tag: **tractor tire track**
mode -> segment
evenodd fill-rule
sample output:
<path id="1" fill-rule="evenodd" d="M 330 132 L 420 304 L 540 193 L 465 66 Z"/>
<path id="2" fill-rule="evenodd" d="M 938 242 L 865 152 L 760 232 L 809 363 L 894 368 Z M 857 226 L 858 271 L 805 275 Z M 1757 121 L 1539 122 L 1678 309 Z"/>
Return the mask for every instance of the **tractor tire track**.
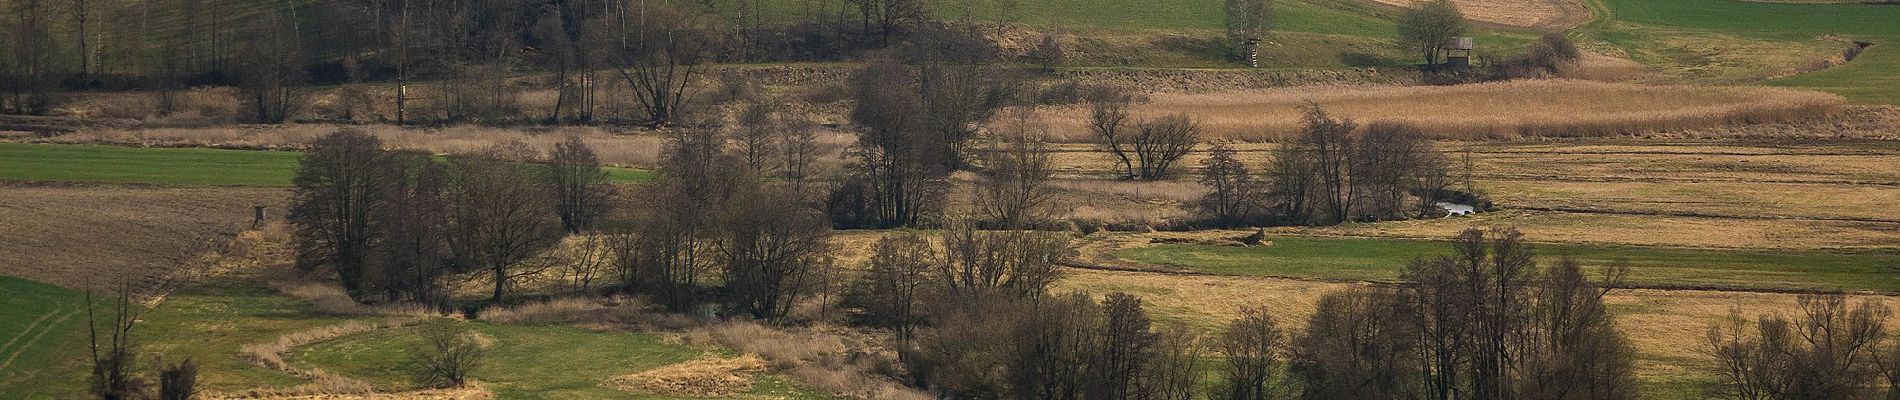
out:
<path id="1" fill-rule="evenodd" d="M 5 343 L 0 343 L 0 354 L 4 354 L 10 347 L 22 338 L 26 336 L 47 319 L 59 314 L 64 309 L 63 305 L 42 314 L 41 316 L 30 323 Z"/>
<path id="2" fill-rule="evenodd" d="M 62 323 L 78 313 L 80 310 L 73 310 L 66 313 L 56 320 L 39 330 L 39 332 L 18 347 L 16 351 L 4 361 L 0 361 L 0 371 L 5 371 L 15 360 L 35 343 Z"/>

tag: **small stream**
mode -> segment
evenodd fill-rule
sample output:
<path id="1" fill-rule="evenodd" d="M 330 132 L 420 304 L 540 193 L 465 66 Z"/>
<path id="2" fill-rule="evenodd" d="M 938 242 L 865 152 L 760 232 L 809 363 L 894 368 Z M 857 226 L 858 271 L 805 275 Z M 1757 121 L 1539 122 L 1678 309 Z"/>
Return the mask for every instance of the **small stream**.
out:
<path id="1" fill-rule="evenodd" d="M 1447 216 L 1467 216 L 1475 213 L 1476 211 L 1475 206 L 1446 202 L 1436 202 L 1435 205 L 1447 211 Z"/>

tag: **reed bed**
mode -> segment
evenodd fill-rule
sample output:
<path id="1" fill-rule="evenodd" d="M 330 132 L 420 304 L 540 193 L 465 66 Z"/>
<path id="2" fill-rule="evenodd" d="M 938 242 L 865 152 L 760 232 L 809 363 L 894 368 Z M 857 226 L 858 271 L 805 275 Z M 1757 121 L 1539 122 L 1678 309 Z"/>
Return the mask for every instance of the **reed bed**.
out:
<path id="1" fill-rule="evenodd" d="M 1660 86 L 1568 80 L 1525 80 L 1450 86 L 1292 88 L 1200 94 L 1155 94 L 1149 102 L 1133 107 L 1137 119 L 1184 112 L 1196 118 L 1208 131 L 1205 140 L 1272 141 L 1295 134 L 1300 127 L 1301 105 L 1310 100 L 1319 104 L 1336 117 L 1349 117 L 1361 122 L 1386 121 L 1413 123 L 1436 139 L 1467 140 L 1512 139 L 1532 137 L 1587 137 L 1631 135 L 1678 130 L 1802 120 L 1833 114 L 1841 108 L 1845 100 L 1833 94 L 1783 88 L 1737 87 Z M 1090 109 L 1078 106 L 1044 110 L 1052 128 L 1051 140 L 1073 142 L 1094 140 L 1087 128 Z"/>

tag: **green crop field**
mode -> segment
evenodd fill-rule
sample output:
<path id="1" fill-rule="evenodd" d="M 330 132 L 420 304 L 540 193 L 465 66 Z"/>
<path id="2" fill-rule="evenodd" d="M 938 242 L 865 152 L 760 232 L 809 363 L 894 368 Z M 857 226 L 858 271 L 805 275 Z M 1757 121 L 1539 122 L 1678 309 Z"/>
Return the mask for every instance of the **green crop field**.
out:
<path id="1" fill-rule="evenodd" d="M 1536 250 L 1541 264 L 1550 266 L 1562 257 L 1573 257 L 1590 269 L 1606 266 L 1619 259 L 1631 263 L 1630 284 L 1652 286 L 1763 289 L 1838 289 L 1900 293 L 1900 283 L 1890 276 L 1900 269 L 1900 251 L 1836 252 L 1808 251 L 1794 252 L 1744 251 L 1560 244 L 1536 244 Z M 1394 239 L 1309 237 L 1276 237 L 1271 246 L 1247 247 L 1197 245 L 1160 245 L 1122 250 L 1115 256 L 1138 262 L 1183 267 L 1194 271 L 1217 274 L 1381 281 L 1397 280 L 1402 269 L 1411 259 L 1450 253 L 1448 242 Z"/>
<path id="2" fill-rule="evenodd" d="M 192 186 L 288 186 L 294 174 L 300 154 L 292 152 L 199 149 L 193 148 L 141 148 L 99 145 L 73 145 L 0 143 L 0 180 L 53 182 L 123 183 Z"/>
<path id="3" fill-rule="evenodd" d="M 1599 15 L 1599 21 L 1585 31 L 1629 51 L 1634 58 L 1656 68 L 1684 70 L 1691 74 L 1704 74 L 1718 83 L 1742 81 L 1749 77 L 1719 72 L 1726 68 L 1760 62 L 1753 73 L 1770 73 L 1805 66 L 1847 48 L 1846 40 L 1862 40 L 1874 43 L 1856 59 L 1846 64 L 1821 71 L 1768 80 L 1769 85 L 1811 88 L 1840 94 L 1860 103 L 1900 103 L 1900 45 L 1900 8 L 1888 5 L 1858 4 L 1801 4 L 1723 0 L 1591 0 L 1590 5 Z M 1785 59 L 1787 53 L 1799 54 L 1805 58 Z M 1831 34 L 1842 40 L 1825 39 Z"/>
<path id="4" fill-rule="evenodd" d="M 126 183 L 177 186 L 290 186 L 302 153 L 279 151 L 231 150 L 191 148 L 143 148 L 101 145 L 35 144 L 0 143 L 0 180 L 40 182 Z M 638 182 L 650 180 L 652 176 L 649 171 L 629 168 L 608 168 L 608 179 L 614 182 Z"/>
<path id="5" fill-rule="evenodd" d="M 86 318 L 83 292 L 12 277 L 0 276 L 0 399 L 45 399 L 66 397 L 58 388 L 70 388 L 85 384 L 83 374 L 76 374 L 80 368 L 78 355 L 84 344 Z"/>

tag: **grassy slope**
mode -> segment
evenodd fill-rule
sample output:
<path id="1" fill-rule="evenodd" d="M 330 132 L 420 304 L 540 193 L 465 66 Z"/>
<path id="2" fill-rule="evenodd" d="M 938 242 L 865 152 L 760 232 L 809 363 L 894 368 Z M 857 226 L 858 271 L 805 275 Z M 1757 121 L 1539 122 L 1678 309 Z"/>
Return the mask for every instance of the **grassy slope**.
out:
<path id="1" fill-rule="evenodd" d="M 1082 67 L 1239 67 L 1219 59 L 1207 39 L 1218 38 L 1225 26 L 1222 0 L 1038 0 L 1021 2 L 1007 20 L 1042 30 L 1057 30 L 1075 34 L 1082 42 L 1072 49 L 1070 65 Z M 1396 12 L 1348 1 L 1292 0 L 1275 3 L 1275 29 L 1263 49 L 1263 67 L 1279 68 L 1395 67 L 1414 63 L 1409 54 L 1394 47 Z M 998 1 L 933 0 L 930 8 L 938 18 L 953 20 L 996 21 L 1003 17 Z M 1533 34 L 1484 28 L 1473 28 L 1481 43 L 1500 52 L 1517 51 L 1534 38 Z M 798 0 L 763 0 L 761 11 L 775 22 L 792 22 L 807 19 L 806 2 Z M 722 7 L 731 7 L 731 0 L 723 0 Z"/>
<path id="2" fill-rule="evenodd" d="M 84 375 L 80 369 L 81 353 L 86 339 L 84 326 L 86 319 L 83 294 L 78 291 L 12 277 L 0 276 L 0 399 L 23 399 L 62 398 L 77 394 L 84 384 Z"/>
<path id="3" fill-rule="evenodd" d="M 254 366 L 239 358 L 242 345 L 273 342 L 280 335 L 374 317 L 346 317 L 321 314 L 307 304 L 246 281 L 220 281 L 183 289 L 144 315 L 136 336 L 145 351 L 172 359 L 192 358 L 200 365 L 200 388 L 225 393 L 259 388 L 286 389 L 306 383 L 302 378 Z M 663 343 L 648 333 L 598 332 L 568 327 L 467 324 L 498 340 L 487 365 L 475 374 L 502 398 L 626 398 L 627 394 L 598 386 L 605 378 L 690 359 L 706 350 Z M 374 331 L 315 344 L 290 353 L 292 359 L 379 384 L 383 388 L 399 389 L 408 376 L 400 367 L 406 362 L 409 346 L 414 340 L 413 327 Z M 761 376 L 750 394 L 740 398 L 824 398 L 776 376 Z M 83 389 L 83 379 L 54 388 L 70 394 Z M 16 398 L 5 391 L 0 389 L 0 398 Z"/>
<path id="4" fill-rule="evenodd" d="M 245 344 L 267 343 L 284 334 L 347 322 L 347 318 L 321 315 L 306 303 L 278 295 L 268 289 L 247 282 L 215 282 L 174 292 L 159 305 L 146 313 L 136 332 L 145 350 L 174 359 L 191 358 L 200 366 L 200 388 L 217 391 L 233 391 L 256 388 L 288 388 L 304 383 L 302 378 L 254 366 L 240 359 L 240 350 Z"/>
<path id="5" fill-rule="evenodd" d="M 527 326 L 445 321 L 436 323 L 460 325 L 496 341 L 483 363 L 473 374 L 473 378 L 482 381 L 502 399 L 600 399 L 629 397 L 629 393 L 601 386 L 602 382 L 617 376 L 698 358 L 704 350 L 664 342 L 654 335 L 641 333 L 604 333 L 566 326 Z M 314 344 L 296 349 L 294 359 L 298 362 L 364 379 L 381 388 L 400 390 L 410 388 L 410 374 L 405 368 L 410 350 L 420 345 L 419 326 L 377 331 Z M 777 377 L 763 377 L 750 391 L 738 398 L 772 398 L 795 399 L 823 397 L 794 387 Z"/>
<path id="6" fill-rule="evenodd" d="M 0 143 L 0 180 L 47 182 L 130 183 L 182 186 L 290 186 L 301 154 L 294 152 L 181 148 L 143 148 L 97 145 L 31 144 Z M 649 171 L 621 168 L 608 168 L 609 180 L 616 182 L 636 182 L 652 179 Z"/>
<path id="7" fill-rule="evenodd" d="M 1841 289 L 1900 292 L 1900 283 L 1887 276 L 1900 267 L 1900 252 L 1876 251 L 1853 253 L 1737 251 L 1588 245 L 1536 244 L 1541 263 L 1553 263 L 1561 256 L 1575 257 L 1587 267 L 1601 267 L 1623 258 L 1631 263 L 1630 283 L 1644 285 L 1780 289 Z M 1123 250 L 1117 256 L 1140 262 L 1179 266 L 1202 272 L 1220 274 L 1388 281 L 1398 278 L 1401 268 L 1414 257 L 1450 253 L 1446 242 L 1390 239 L 1303 237 L 1277 237 L 1271 246 L 1249 248 L 1195 245 L 1163 245 Z"/>
<path id="8" fill-rule="evenodd" d="M 1890 6 L 1859 4 L 1801 4 L 1749 2 L 1734 0 L 1595 0 L 1594 8 L 1614 21 L 1594 25 L 1590 31 L 1600 38 L 1631 51 L 1633 56 L 1646 63 L 1687 68 L 1721 68 L 1723 52 L 1774 59 L 1773 51 L 1792 51 L 1812 56 L 1826 57 L 1847 46 L 1843 43 L 1820 39 L 1830 34 L 1877 43 L 1853 62 L 1823 71 L 1771 80 L 1767 84 L 1820 89 L 1840 94 L 1858 102 L 1900 103 L 1900 52 L 1892 49 L 1900 44 L 1900 10 Z M 1731 41 L 1736 43 L 1729 47 L 1696 48 L 1668 42 L 1673 38 L 1692 37 L 1710 42 Z M 1776 69 L 1794 68 L 1819 59 L 1814 57 L 1803 60 L 1774 60 Z M 1745 63 L 1749 60 L 1725 60 L 1734 63 Z"/>

